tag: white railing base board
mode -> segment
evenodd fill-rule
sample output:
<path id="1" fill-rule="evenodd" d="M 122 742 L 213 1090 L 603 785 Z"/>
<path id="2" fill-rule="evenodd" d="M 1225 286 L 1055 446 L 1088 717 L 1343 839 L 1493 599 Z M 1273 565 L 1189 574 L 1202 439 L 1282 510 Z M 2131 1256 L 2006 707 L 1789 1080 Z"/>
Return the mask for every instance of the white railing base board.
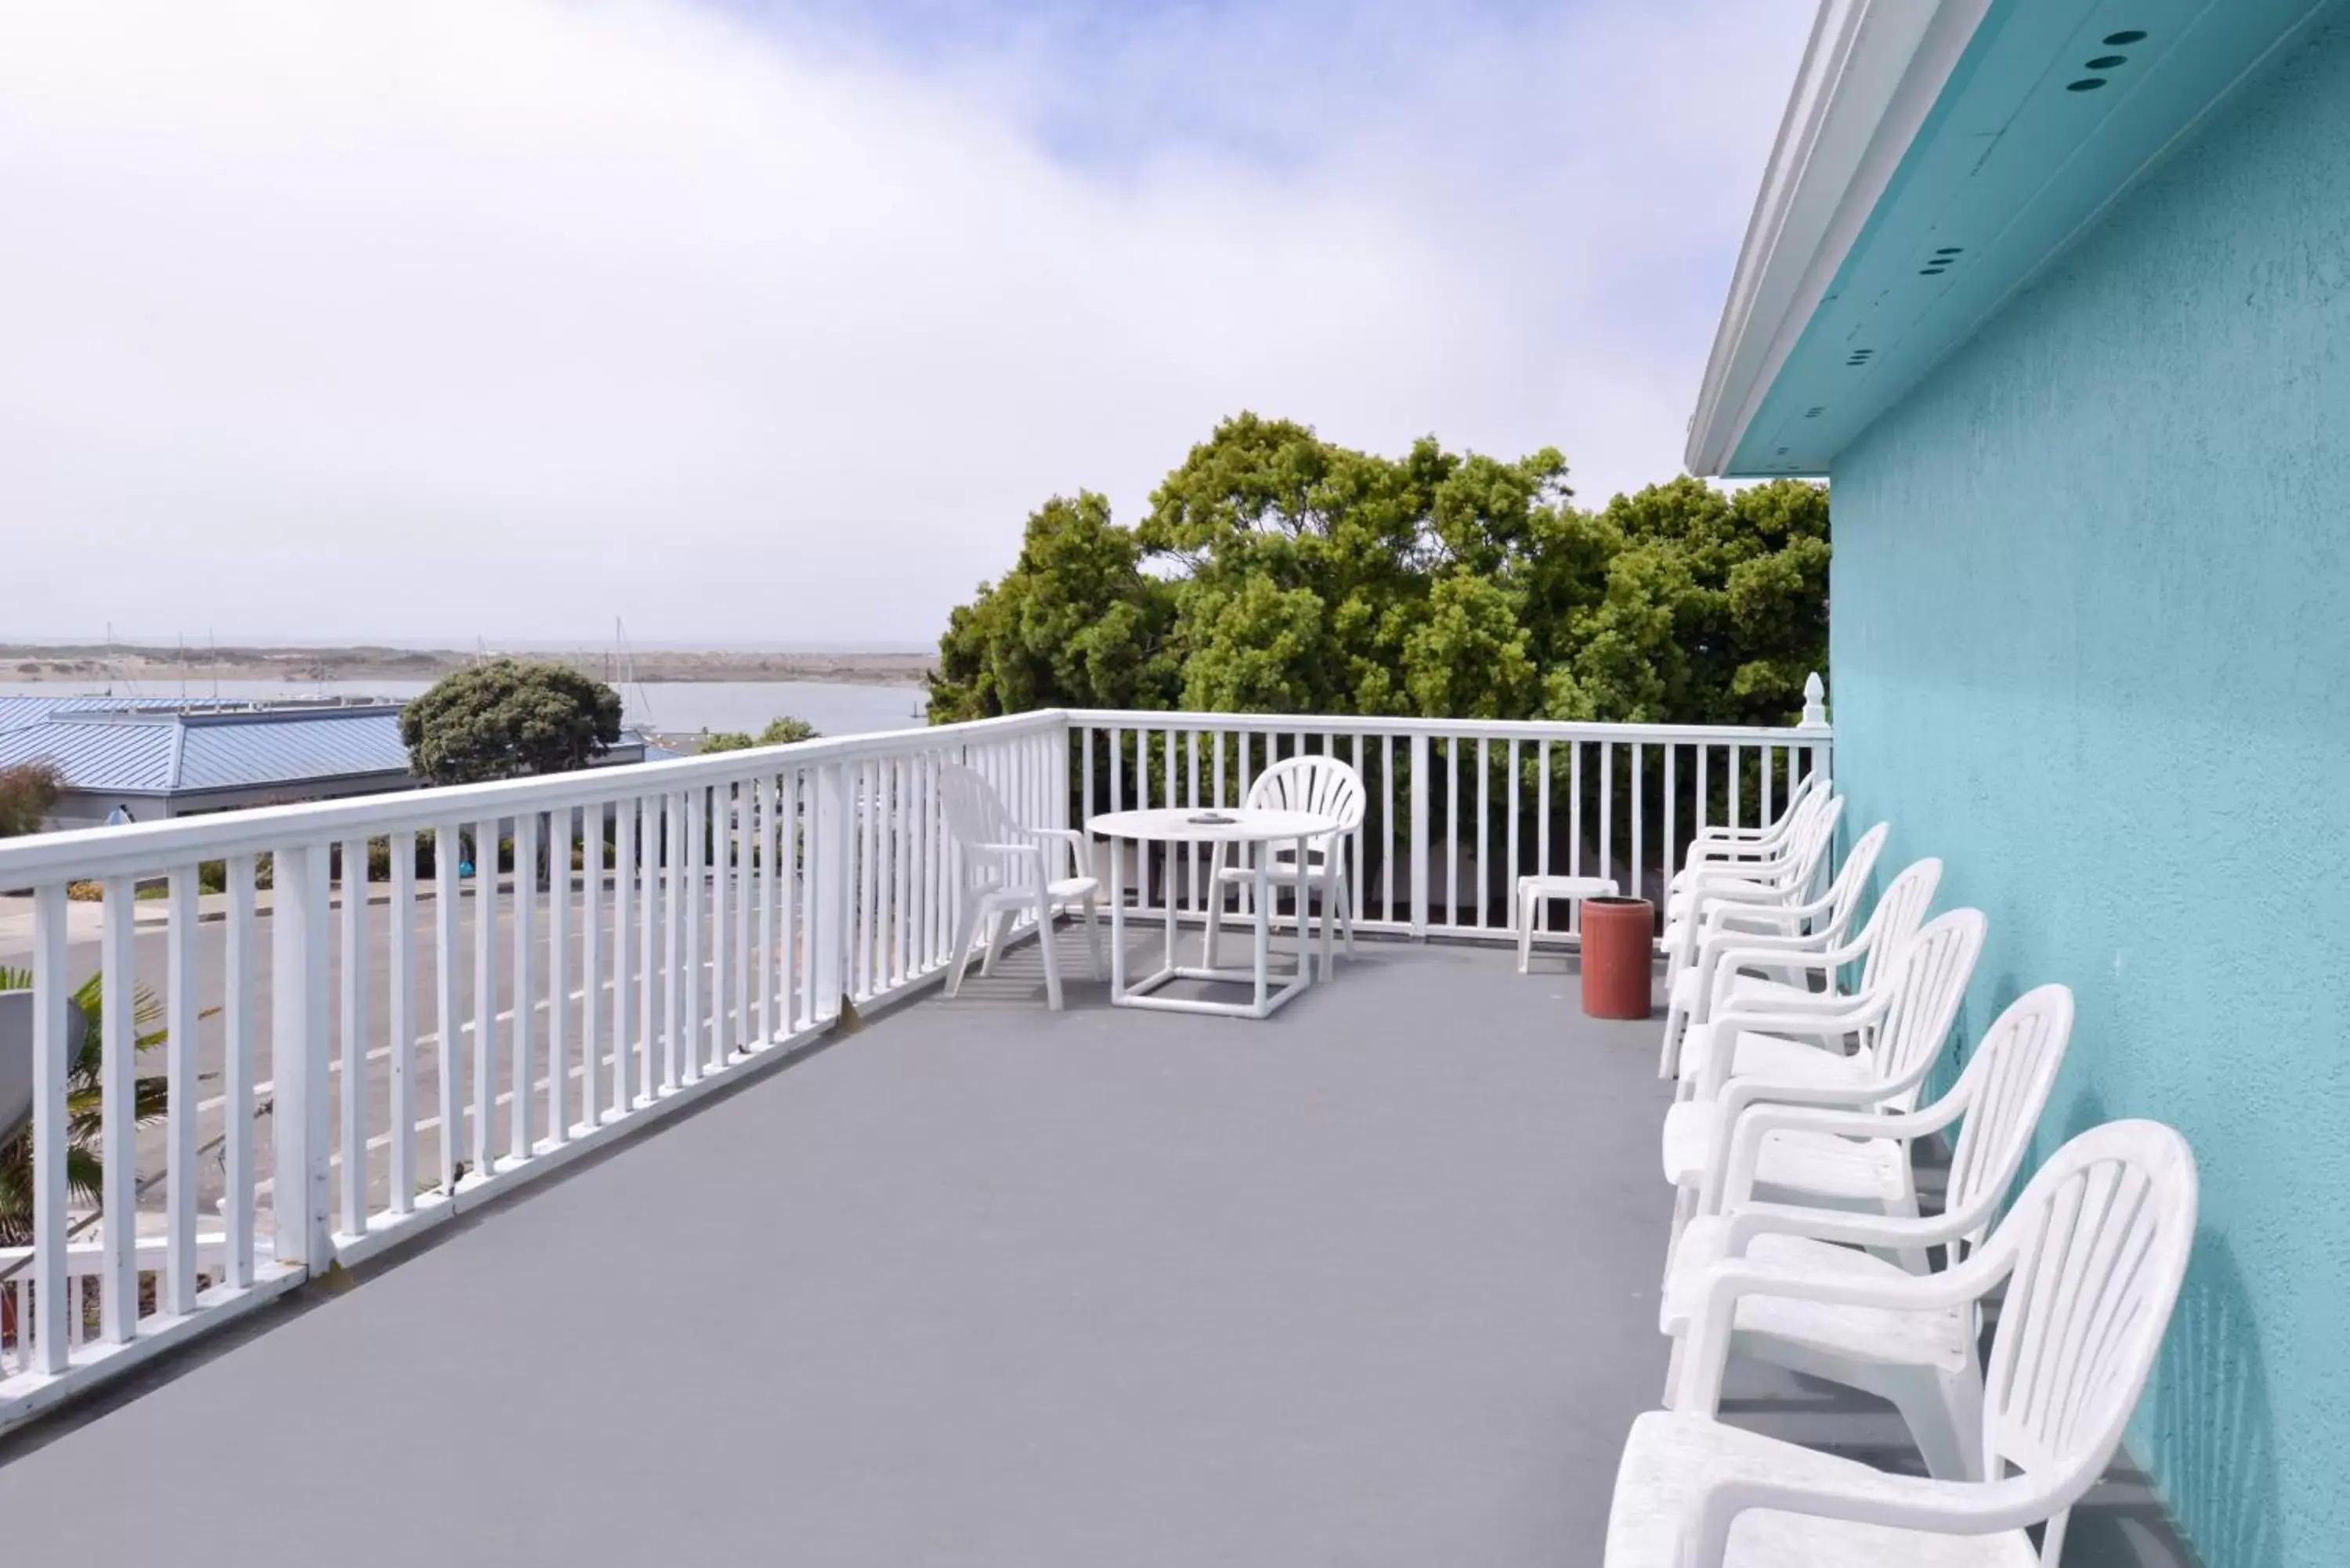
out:
<path id="1" fill-rule="evenodd" d="M 297 1266 L 258 1264 L 255 1284 L 243 1287 L 214 1286 L 197 1294 L 194 1312 L 177 1315 L 156 1314 L 140 1319 L 138 1336 L 120 1344 L 91 1343 L 78 1349 L 76 1360 L 61 1374 L 25 1373 L 0 1382 L 0 1434 L 4 1434 L 47 1412 L 63 1402 L 88 1393 L 192 1341 L 213 1332 L 266 1304 L 303 1283 L 307 1276 Z"/>

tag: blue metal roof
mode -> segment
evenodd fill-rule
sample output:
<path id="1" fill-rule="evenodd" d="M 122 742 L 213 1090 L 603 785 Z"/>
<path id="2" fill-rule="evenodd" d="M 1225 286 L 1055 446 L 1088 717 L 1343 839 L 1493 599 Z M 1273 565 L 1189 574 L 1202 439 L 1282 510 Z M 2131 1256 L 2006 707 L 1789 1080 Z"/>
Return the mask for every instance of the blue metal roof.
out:
<path id="1" fill-rule="evenodd" d="M 379 773 L 406 774 L 409 754 L 400 737 L 398 711 L 393 710 L 320 716 L 278 714 L 190 716 L 183 723 L 177 788 L 188 791 L 248 787 L 279 782 L 345 777 Z"/>
<path id="2" fill-rule="evenodd" d="M 54 718 L 0 734 L 0 768 L 21 763 L 47 762 L 59 770 L 68 789 L 96 793 L 164 793 L 170 790 L 177 725 L 169 719 L 85 723 L 69 718 Z"/>
<path id="3" fill-rule="evenodd" d="M 67 696 L 29 695 L 26 696 L 0 696 L 0 734 L 42 722 L 59 713 L 127 710 L 162 711 L 185 707 L 185 700 L 163 697 Z"/>
<path id="4" fill-rule="evenodd" d="M 177 699 L 57 698 L 0 698 L 0 767 L 38 760 L 54 763 L 74 793 L 130 794 L 191 794 L 380 776 L 386 788 L 399 787 L 409 776 L 409 753 L 399 734 L 400 704 L 218 709 Z M 630 747 L 645 747 L 643 761 L 682 754 L 647 745 L 639 732 L 624 729 L 608 760 L 625 764 Z"/>
<path id="5" fill-rule="evenodd" d="M 57 708 L 39 722 L 0 732 L 0 765 L 47 760 L 58 768 L 68 789 L 85 793 L 175 794 L 262 787 L 376 774 L 405 776 L 408 754 L 400 738 L 398 708 L 339 709 L 189 712 Z"/>

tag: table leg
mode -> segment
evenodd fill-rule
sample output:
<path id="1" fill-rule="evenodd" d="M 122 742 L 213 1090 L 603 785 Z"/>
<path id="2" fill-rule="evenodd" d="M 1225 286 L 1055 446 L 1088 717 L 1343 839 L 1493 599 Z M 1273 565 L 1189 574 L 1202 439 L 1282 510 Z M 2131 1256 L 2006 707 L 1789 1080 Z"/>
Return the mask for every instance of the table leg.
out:
<path id="1" fill-rule="evenodd" d="M 1162 969 L 1171 969 L 1176 965 L 1177 922 L 1176 877 L 1179 860 L 1179 847 L 1170 841 L 1163 866 L 1161 883 L 1165 902 Z"/>
<path id="2" fill-rule="evenodd" d="M 1305 983 L 1311 984 L 1313 968 L 1312 934 L 1310 920 L 1308 841 L 1301 837 L 1295 843 L 1297 873 L 1295 894 L 1296 916 L 1298 974 Z"/>
<path id="3" fill-rule="evenodd" d="M 1270 961 L 1272 887 L 1270 876 L 1270 852 L 1255 855 L 1253 883 L 1253 950 L 1254 1012 L 1261 1019 L 1268 1014 L 1269 964 Z"/>
<path id="4" fill-rule="evenodd" d="M 1111 932 L 1110 974 L 1110 1000 L 1115 1004 L 1125 996 L 1125 949 L 1123 940 L 1123 874 L 1124 863 L 1123 846 L 1128 840 L 1113 838 L 1109 841 L 1111 861 L 1109 898 Z"/>

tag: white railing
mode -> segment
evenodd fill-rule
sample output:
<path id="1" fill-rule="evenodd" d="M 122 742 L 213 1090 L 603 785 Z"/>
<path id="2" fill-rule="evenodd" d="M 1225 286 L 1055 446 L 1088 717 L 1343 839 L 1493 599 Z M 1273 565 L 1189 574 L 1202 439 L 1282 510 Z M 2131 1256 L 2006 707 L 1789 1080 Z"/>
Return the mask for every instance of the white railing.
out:
<path id="1" fill-rule="evenodd" d="M 830 1027 L 845 1007 L 883 1001 L 942 971 L 952 930 L 953 867 L 933 788 L 940 763 L 963 761 L 988 775 L 1024 821 L 1066 824 L 1066 721 L 1052 713 L 518 781 L 36 836 L 0 845 L 0 889 L 32 889 L 35 1010 L 32 1246 L 0 1251 L 0 1428 L 339 1262 L 351 1262 L 671 1109 Z M 96 884 L 101 1021 L 78 1061 L 68 1061 L 69 991 L 92 964 L 75 951 L 74 884 Z M 98 1203 L 68 1189 L 67 1147 L 95 1151 L 104 1165 Z M 142 1054 L 133 1006 L 141 989 L 161 998 L 166 1043 Z M 160 1070 L 169 1109 L 140 1123 L 141 1082 Z"/>
<path id="2" fill-rule="evenodd" d="M 1701 826 L 1770 821 L 1796 779 L 1829 765 L 1831 736 L 1825 721 L 1781 729 L 1074 711 L 1081 818 L 1140 805 L 1200 808 L 1241 804 L 1253 779 L 1276 760 L 1305 753 L 1337 755 L 1362 774 L 1369 799 L 1368 816 L 1352 846 L 1351 873 L 1363 929 L 1421 936 L 1516 938 L 1514 878 L 1534 872 L 1613 877 L 1627 895 L 1658 897 Z M 1206 858 L 1188 849 L 1131 867 L 1126 881 L 1142 908 L 1163 914 L 1171 897 L 1181 918 L 1204 916 L 1208 893 Z"/>
<path id="3" fill-rule="evenodd" d="M 0 1428 L 339 1262 L 350 1263 L 672 1110 L 827 1032 L 845 1012 L 926 985 L 949 964 L 959 872 L 938 806 L 937 768 L 962 761 L 988 775 L 1023 822 L 1061 827 L 1119 803 L 1236 804 L 1269 760 L 1305 749 L 1336 751 L 1365 772 L 1372 813 L 1354 853 L 1367 929 L 1420 934 L 1506 935 L 1509 868 L 1614 867 L 1627 888 L 1653 888 L 1700 821 L 1763 821 L 1794 776 L 1827 762 L 1825 726 L 1779 731 L 1053 711 L 972 723 L 531 779 L 35 836 L 0 845 L 0 889 L 31 889 L 35 1007 L 31 1245 L 0 1250 Z M 1144 908 L 1202 911 L 1205 867 L 1152 861 L 1133 886 Z M 102 971 L 100 1021 L 77 1060 L 68 1060 L 69 992 L 93 966 Z M 147 990 L 161 999 L 166 1041 L 142 1053 L 134 1002 Z M 68 1190 L 68 1148 L 103 1159 L 99 1192 Z M 74 896 L 90 883 L 104 893 L 95 911 Z"/>

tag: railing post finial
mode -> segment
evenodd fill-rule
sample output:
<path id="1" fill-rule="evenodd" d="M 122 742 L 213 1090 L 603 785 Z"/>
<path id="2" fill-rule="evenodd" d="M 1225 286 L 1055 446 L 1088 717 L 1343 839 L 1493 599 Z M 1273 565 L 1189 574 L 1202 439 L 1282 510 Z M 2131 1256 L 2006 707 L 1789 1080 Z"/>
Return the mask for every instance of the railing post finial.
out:
<path id="1" fill-rule="evenodd" d="M 1797 728 L 1807 730 L 1824 730 L 1830 726 L 1825 698 L 1825 688 L 1821 676 L 1814 670 L 1808 675 L 1804 686 L 1804 703 Z"/>

